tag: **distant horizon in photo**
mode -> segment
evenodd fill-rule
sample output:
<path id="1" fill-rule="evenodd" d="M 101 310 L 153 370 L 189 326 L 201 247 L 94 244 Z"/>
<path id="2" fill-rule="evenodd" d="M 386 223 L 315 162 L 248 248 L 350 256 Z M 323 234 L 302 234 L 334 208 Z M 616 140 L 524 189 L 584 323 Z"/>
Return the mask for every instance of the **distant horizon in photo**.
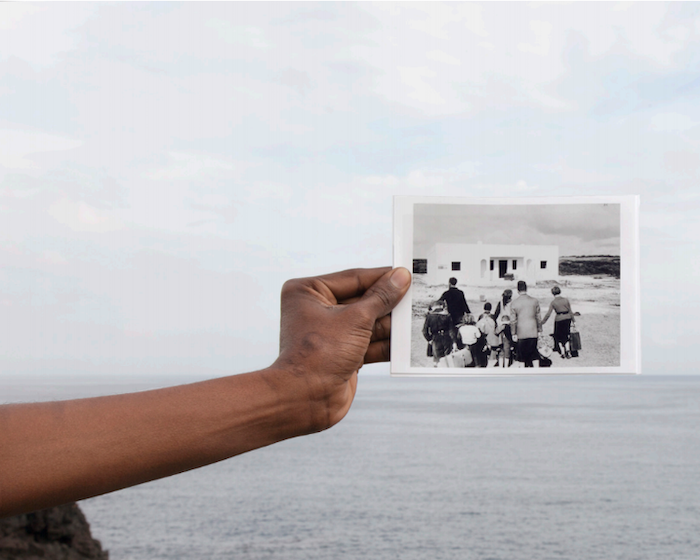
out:
<path id="1" fill-rule="evenodd" d="M 559 245 L 559 256 L 620 256 L 620 225 L 619 204 L 583 204 L 473 205 L 465 204 L 416 204 L 414 210 L 414 258 L 425 258 L 429 249 L 437 243 Z"/>

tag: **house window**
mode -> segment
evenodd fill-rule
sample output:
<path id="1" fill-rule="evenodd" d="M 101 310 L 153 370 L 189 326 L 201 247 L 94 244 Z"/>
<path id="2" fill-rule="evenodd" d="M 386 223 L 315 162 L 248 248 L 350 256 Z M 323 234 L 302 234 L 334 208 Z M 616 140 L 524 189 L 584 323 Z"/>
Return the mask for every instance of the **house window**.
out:
<path id="1" fill-rule="evenodd" d="M 517 270 L 517 260 L 513 259 L 512 262 L 512 270 Z"/>
<path id="2" fill-rule="evenodd" d="M 413 259 L 413 273 L 419 274 L 423 274 L 427 273 L 427 259 Z"/>
<path id="3" fill-rule="evenodd" d="M 547 261 L 540 261 L 540 268 L 542 269 L 546 269 L 547 267 Z"/>
<path id="4" fill-rule="evenodd" d="M 452 261 L 452 270 L 455 271 L 460 271 L 461 269 L 461 262 Z"/>
<path id="5" fill-rule="evenodd" d="M 493 271 L 495 266 L 495 262 L 494 260 L 490 260 L 490 270 Z"/>

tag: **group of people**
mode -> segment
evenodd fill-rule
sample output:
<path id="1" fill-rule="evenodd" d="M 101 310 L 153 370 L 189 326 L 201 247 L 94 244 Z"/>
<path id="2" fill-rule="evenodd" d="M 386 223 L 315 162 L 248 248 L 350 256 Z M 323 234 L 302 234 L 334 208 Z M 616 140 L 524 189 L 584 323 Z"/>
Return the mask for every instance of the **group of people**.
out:
<path id="1" fill-rule="evenodd" d="M 574 316 L 569 300 L 562 296 L 559 286 L 552 287 L 553 299 L 545 316 L 541 318 L 539 301 L 527 293 L 527 283 L 521 280 L 517 284 L 518 297 L 513 300 L 513 290 L 505 289 L 495 309 L 489 301 L 484 304 L 483 311 L 477 318 L 472 314 L 463 292 L 457 286 L 457 278 L 450 278 L 448 289 L 430 305 L 423 327 L 423 334 L 428 343 L 427 355 L 433 358 L 434 366 L 451 365 L 450 357 L 460 356 L 457 367 L 511 367 L 515 361 L 523 363 L 524 367 L 539 367 L 549 359 L 541 355 L 541 345 L 537 345 L 544 325 L 554 313 L 555 322 L 553 336 L 555 349 L 564 360 L 572 357 L 570 343 L 571 327 L 574 323 Z"/>

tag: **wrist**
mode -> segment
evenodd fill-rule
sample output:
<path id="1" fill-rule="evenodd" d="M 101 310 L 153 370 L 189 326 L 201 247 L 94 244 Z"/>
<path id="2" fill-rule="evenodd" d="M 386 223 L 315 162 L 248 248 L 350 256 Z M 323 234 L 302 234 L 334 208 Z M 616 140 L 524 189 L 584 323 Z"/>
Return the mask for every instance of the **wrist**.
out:
<path id="1" fill-rule="evenodd" d="M 265 386 L 260 390 L 268 391 L 274 403 L 271 409 L 273 414 L 267 419 L 278 440 L 282 440 L 312 433 L 323 430 L 317 426 L 319 422 L 315 411 L 314 400 L 311 396 L 307 381 L 304 376 L 289 371 L 275 363 L 273 365 L 258 372 Z"/>
<path id="2" fill-rule="evenodd" d="M 273 392 L 278 404 L 278 422 L 282 430 L 281 439 L 289 438 L 314 433 L 325 430 L 335 423 L 329 419 L 332 399 L 332 393 L 327 387 L 318 382 L 318 376 L 306 371 L 302 371 L 298 368 L 289 368 L 280 364 L 279 360 L 261 372 L 267 385 Z"/>
<path id="3" fill-rule="evenodd" d="M 295 423 L 300 431 L 297 436 L 322 431 L 329 428 L 341 420 L 349 409 L 354 396 L 357 379 L 357 371 L 346 379 L 340 375 L 332 373 L 333 369 L 330 364 L 327 365 L 328 371 L 296 359 L 285 358 L 284 353 L 265 371 L 283 401 L 288 401 L 293 409 Z"/>

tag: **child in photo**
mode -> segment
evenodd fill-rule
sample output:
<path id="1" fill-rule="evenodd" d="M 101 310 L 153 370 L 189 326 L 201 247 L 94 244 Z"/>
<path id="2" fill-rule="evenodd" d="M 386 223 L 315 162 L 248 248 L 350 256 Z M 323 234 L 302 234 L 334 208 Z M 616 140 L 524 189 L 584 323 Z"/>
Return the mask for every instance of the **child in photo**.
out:
<path id="1" fill-rule="evenodd" d="M 466 313 L 464 316 L 461 324 L 458 329 L 458 346 L 461 348 L 468 347 L 472 357 L 471 365 L 466 367 L 475 367 L 477 365 L 477 358 L 482 335 L 476 324 L 473 314 Z"/>
<path id="2" fill-rule="evenodd" d="M 501 351 L 499 359 L 502 367 L 511 367 L 513 358 L 512 347 L 513 344 L 510 321 L 510 316 L 506 314 L 500 316 L 496 330 L 496 334 L 500 337 L 501 343 Z"/>
<path id="3" fill-rule="evenodd" d="M 482 359 L 483 367 L 495 367 L 498 362 L 498 357 L 501 346 L 501 338 L 496 333 L 496 322 L 491 314 L 492 306 L 490 302 L 484 303 L 484 310 L 477 323 L 478 329 L 484 334 L 487 347 Z"/>

